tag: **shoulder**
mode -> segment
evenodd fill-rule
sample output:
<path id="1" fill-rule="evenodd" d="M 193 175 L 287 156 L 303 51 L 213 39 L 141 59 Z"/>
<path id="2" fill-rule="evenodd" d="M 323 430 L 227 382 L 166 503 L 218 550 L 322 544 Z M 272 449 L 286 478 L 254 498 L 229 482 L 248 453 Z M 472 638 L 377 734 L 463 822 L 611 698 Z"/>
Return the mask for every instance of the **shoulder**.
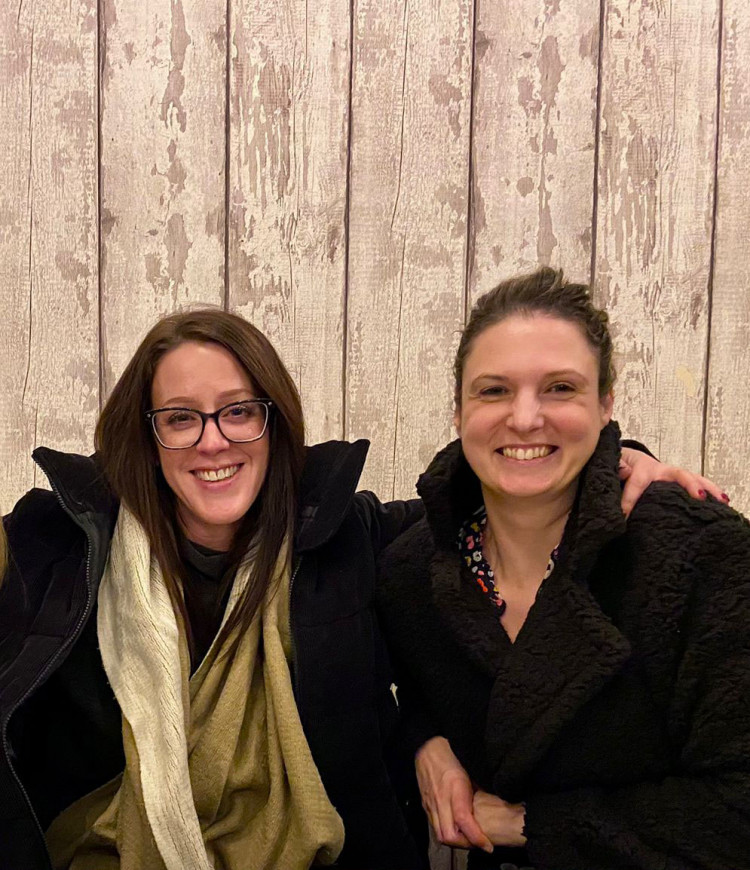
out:
<path id="1" fill-rule="evenodd" d="M 639 552 L 647 553 L 655 576 L 659 566 L 674 563 L 682 565 L 684 576 L 705 590 L 717 585 L 724 589 L 737 585 L 750 589 L 750 524 L 746 518 L 728 506 L 709 497 L 706 501 L 693 499 L 677 484 L 655 483 L 648 488 L 635 507 L 628 521 L 628 535 Z"/>
<path id="2" fill-rule="evenodd" d="M 725 529 L 735 529 L 741 537 L 750 533 L 750 526 L 746 518 L 728 506 L 710 497 L 704 501 L 692 498 L 682 487 L 673 483 L 655 482 L 650 485 L 636 504 L 628 520 L 627 528 L 630 533 L 647 534 L 661 538 L 670 537 L 683 542 L 687 539 L 692 540 L 714 527 Z"/>
<path id="3" fill-rule="evenodd" d="M 66 557 L 70 552 L 77 549 L 84 537 L 83 532 L 62 507 L 54 493 L 46 490 L 33 489 L 20 499 L 12 511 L 3 521 L 8 540 L 9 564 L 12 573 L 14 568 L 27 578 L 42 571 L 45 565 Z"/>
<path id="4" fill-rule="evenodd" d="M 422 586 L 425 574 L 428 573 L 434 550 L 434 542 L 426 516 L 422 518 L 395 539 L 384 551 L 379 559 L 380 575 L 379 587 L 384 595 L 399 593 L 412 586 Z"/>
<path id="5" fill-rule="evenodd" d="M 14 542 L 27 540 L 37 535 L 43 538 L 53 536 L 60 531 L 68 531 L 75 525 L 65 512 L 53 492 L 35 487 L 24 495 L 17 503 L 12 512 L 4 518 L 4 524 L 12 546 Z"/>

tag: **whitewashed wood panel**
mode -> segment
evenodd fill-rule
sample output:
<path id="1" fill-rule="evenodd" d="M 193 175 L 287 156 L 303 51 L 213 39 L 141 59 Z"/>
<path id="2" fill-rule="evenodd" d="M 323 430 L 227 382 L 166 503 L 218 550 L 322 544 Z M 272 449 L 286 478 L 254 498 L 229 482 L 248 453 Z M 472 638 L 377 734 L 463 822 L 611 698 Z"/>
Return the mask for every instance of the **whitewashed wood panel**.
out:
<path id="1" fill-rule="evenodd" d="M 718 0 L 672 6 L 647 0 L 607 0 L 602 59 L 601 125 L 596 256 L 596 284 L 612 318 L 619 365 L 615 412 L 624 432 L 645 442 L 663 459 L 700 469 L 705 381 L 716 118 L 716 73 L 718 58 Z"/>
<path id="2" fill-rule="evenodd" d="M 73 7 L 61 0 L 38 2 L 3 4 L 0 13 L 0 145 L 4 171 L 0 194 L 0 344 L 4 352 L 0 372 L 0 505 L 6 509 L 31 485 L 46 485 L 44 475 L 32 465 L 29 454 L 34 446 L 45 442 L 62 449 L 88 449 L 98 408 L 97 141 L 97 0 L 82 0 Z"/>
<path id="3" fill-rule="evenodd" d="M 264 331 L 280 351 L 300 390 L 306 415 L 308 442 L 342 437 L 343 391 L 343 335 L 346 247 L 345 223 L 349 85 L 349 0 L 234 0 L 231 5 L 231 93 L 229 233 L 229 308 L 238 311 Z"/>
<path id="4" fill-rule="evenodd" d="M 475 73 L 472 196 L 472 238 L 470 292 L 473 300 L 500 280 L 548 264 L 563 268 L 571 278 L 588 280 L 590 272 L 595 166 L 595 140 L 599 27 L 599 0 L 583 0 L 573 3 L 550 3 L 545 0 L 505 0 L 478 3 Z"/>
<path id="5" fill-rule="evenodd" d="M 225 195 L 226 4 L 212 0 L 150 0 L 141 4 L 130 0 L 103 0 L 101 159 L 102 329 L 103 387 L 108 393 L 146 331 L 160 315 L 197 303 L 223 304 L 224 286 Z"/>
<path id="6" fill-rule="evenodd" d="M 716 221 L 708 389 L 707 421 L 705 445 L 705 473 L 725 487 L 735 507 L 750 514 L 750 356 L 750 261 L 748 254 L 750 219 L 750 197 L 747 192 L 750 161 L 750 80 L 747 73 L 750 68 L 750 7 L 737 0 L 725 0 L 723 8 L 723 26 Z"/>
<path id="7" fill-rule="evenodd" d="M 450 438 L 452 394 L 451 363 L 463 318 L 467 214 L 472 46 L 472 3 L 467 0 L 412 0 L 408 3 L 359 0 L 355 5 L 352 101 L 347 348 L 347 437 L 371 437 L 372 447 L 363 483 L 383 497 L 413 495 L 414 482 L 437 448 Z"/>

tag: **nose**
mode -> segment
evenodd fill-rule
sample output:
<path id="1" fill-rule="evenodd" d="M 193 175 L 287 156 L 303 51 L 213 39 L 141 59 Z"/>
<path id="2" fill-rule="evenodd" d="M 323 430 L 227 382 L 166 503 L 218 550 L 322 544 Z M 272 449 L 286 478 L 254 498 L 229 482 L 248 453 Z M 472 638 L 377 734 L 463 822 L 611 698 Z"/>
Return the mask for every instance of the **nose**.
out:
<path id="1" fill-rule="evenodd" d="M 536 392 L 524 391 L 519 391 L 513 399 L 511 407 L 511 414 L 507 425 L 519 432 L 529 432 L 541 427 L 543 423 L 540 400 Z"/>
<path id="2" fill-rule="evenodd" d="M 207 419 L 205 425 L 204 430 L 200 440 L 196 446 L 199 451 L 204 453 L 211 454 L 218 452 L 226 448 L 231 443 L 223 435 L 219 429 L 216 421 L 212 419 Z"/>

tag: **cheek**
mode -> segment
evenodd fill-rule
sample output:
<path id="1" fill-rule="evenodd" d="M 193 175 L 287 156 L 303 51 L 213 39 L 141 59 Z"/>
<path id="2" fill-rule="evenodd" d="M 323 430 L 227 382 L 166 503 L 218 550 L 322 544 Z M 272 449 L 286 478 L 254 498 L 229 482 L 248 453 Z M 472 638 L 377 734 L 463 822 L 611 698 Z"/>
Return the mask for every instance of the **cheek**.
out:
<path id="1" fill-rule="evenodd" d="M 498 426 L 502 424 L 505 416 L 502 405 L 498 404 L 477 405 L 461 415 L 459 422 L 461 426 L 459 430 L 462 438 L 479 440 L 491 436 Z"/>

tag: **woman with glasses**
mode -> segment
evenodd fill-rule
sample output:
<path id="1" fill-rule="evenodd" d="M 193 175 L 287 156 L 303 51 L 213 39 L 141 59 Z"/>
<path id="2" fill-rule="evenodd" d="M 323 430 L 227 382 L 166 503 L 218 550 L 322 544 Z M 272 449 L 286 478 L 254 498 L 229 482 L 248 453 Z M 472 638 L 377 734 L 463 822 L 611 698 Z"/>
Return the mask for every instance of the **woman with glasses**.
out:
<path id="1" fill-rule="evenodd" d="M 38 448 L 33 457 L 49 478 L 53 492 L 32 490 L 6 519 L 12 562 L 0 596 L 0 868 L 95 870 L 261 870 L 294 870 L 336 862 L 341 868 L 421 868 L 425 860 L 408 832 L 396 792 L 403 773 L 387 749 L 398 715 L 389 664 L 371 606 L 376 554 L 422 514 L 418 502 L 381 503 L 370 493 L 355 493 L 368 444 L 333 442 L 304 448 L 302 408 L 294 384 L 271 344 L 256 328 L 230 313 L 207 310 L 167 316 L 150 330 L 109 397 L 98 421 L 94 459 Z"/>

